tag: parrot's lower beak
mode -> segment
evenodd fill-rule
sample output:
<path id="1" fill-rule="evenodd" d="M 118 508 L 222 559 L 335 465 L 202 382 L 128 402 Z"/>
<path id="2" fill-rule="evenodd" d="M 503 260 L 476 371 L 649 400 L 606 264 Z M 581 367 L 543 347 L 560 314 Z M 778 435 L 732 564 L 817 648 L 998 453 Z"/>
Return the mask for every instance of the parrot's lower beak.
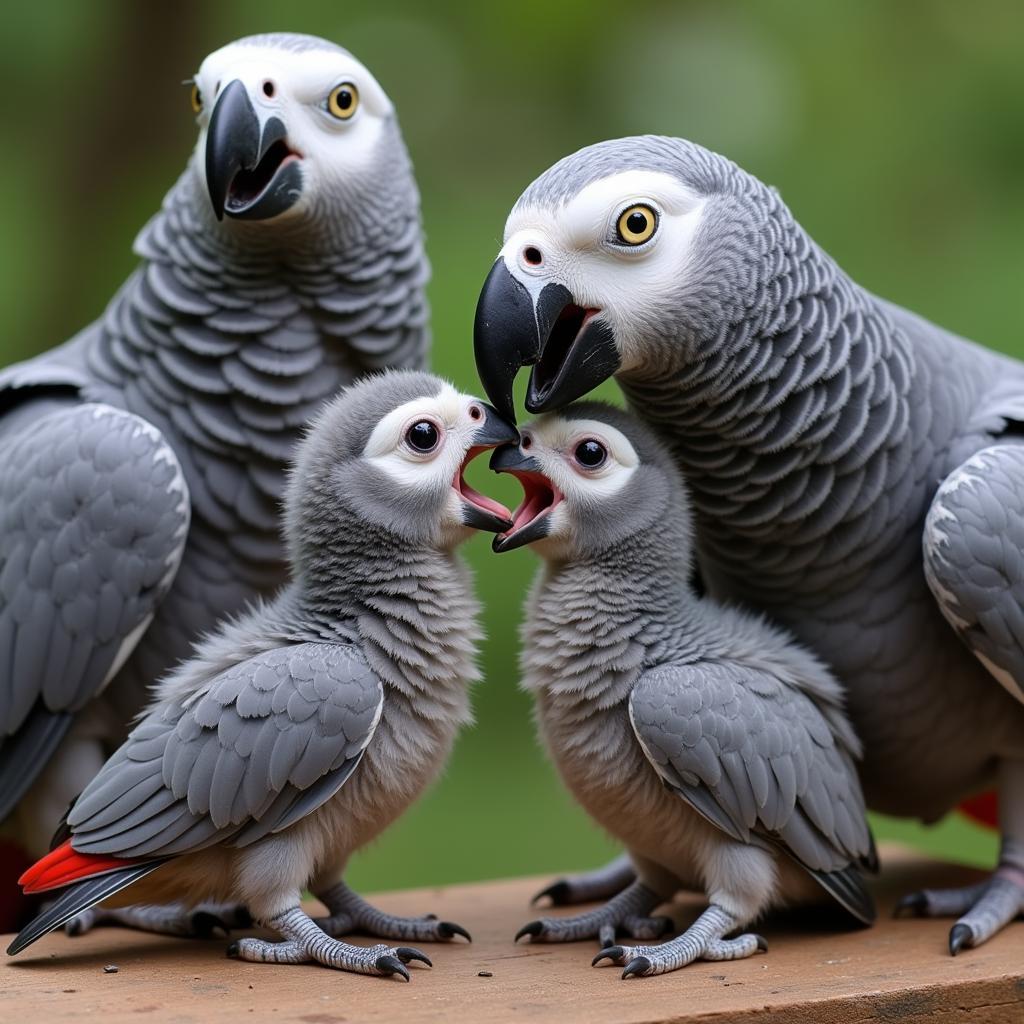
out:
<path id="1" fill-rule="evenodd" d="M 559 408 L 586 394 L 618 371 L 620 360 L 612 329 L 597 309 L 580 307 L 562 284 L 548 283 L 534 300 L 523 284 L 510 273 L 503 258 L 498 258 L 485 282 L 477 306 L 474 328 L 474 346 L 478 373 L 490 399 L 505 416 L 514 418 L 513 383 L 521 366 L 532 365 L 526 400 L 528 412 L 539 413 Z"/>
<path id="2" fill-rule="evenodd" d="M 494 472 L 506 472 L 515 476 L 524 488 L 524 499 L 512 514 L 510 527 L 495 537 L 491 547 L 495 552 L 502 553 L 534 542 L 548 536 L 550 531 L 550 513 L 563 499 L 558 489 L 544 474 L 537 460 L 524 454 L 518 444 L 505 444 L 496 449 L 491 458 L 490 467 Z"/>
<path id="3" fill-rule="evenodd" d="M 220 221 L 226 215 L 234 219 L 265 220 L 277 216 L 293 206 L 302 193 L 301 158 L 287 144 L 287 130 L 280 118 L 271 115 L 262 126 L 243 82 L 236 79 L 221 90 L 212 111 L 206 137 L 205 167 L 207 188 L 215 214 Z"/>
<path id="4" fill-rule="evenodd" d="M 462 501 L 462 523 L 472 528 L 499 534 L 512 526 L 512 515 L 505 506 L 472 488 L 465 480 L 464 475 L 469 464 L 481 453 L 519 440 L 519 433 L 515 426 L 506 420 L 492 407 L 483 403 L 475 403 L 484 415 L 472 438 L 472 444 L 462 462 L 453 484 Z"/>

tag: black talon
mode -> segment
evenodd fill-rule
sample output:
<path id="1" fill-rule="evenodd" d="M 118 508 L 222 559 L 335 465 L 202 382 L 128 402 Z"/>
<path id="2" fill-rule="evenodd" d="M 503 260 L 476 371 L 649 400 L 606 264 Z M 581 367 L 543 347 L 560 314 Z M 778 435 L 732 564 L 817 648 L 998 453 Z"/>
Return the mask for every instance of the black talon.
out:
<path id="1" fill-rule="evenodd" d="M 531 905 L 537 905 L 538 902 L 546 897 L 550 900 L 550 905 L 555 906 L 568 905 L 571 901 L 571 887 L 567 880 L 558 880 L 536 894 L 531 900 Z"/>
<path id="2" fill-rule="evenodd" d="M 432 913 L 428 913 L 423 916 L 423 920 L 437 920 L 438 915 Z"/>
<path id="3" fill-rule="evenodd" d="M 452 922 L 442 921 L 437 926 L 437 932 L 440 938 L 450 939 L 456 935 L 464 937 L 467 941 L 472 942 L 470 934 L 462 927 Z"/>
<path id="4" fill-rule="evenodd" d="M 409 972 L 403 963 L 393 955 L 382 955 L 376 960 L 375 965 L 376 969 L 384 976 L 389 976 L 395 974 L 402 976 L 407 982 L 411 980 Z"/>
<path id="5" fill-rule="evenodd" d="M 637 956 L 630 961 L 624 969 L 621 977 L 624 979 L 632 975 L 642 975 L 647 973 L 651 967 L 651 962 L 646 956 Z"/>
<path id="6" fill-rule="evenodd" d="M 927 906 L 927 898 L 923 892 L 914 892 L 904 896 L 898 901 L 893 910 L 893 917 L 896 918 L 902 917 L 905 911 L 909 911 L 912 916 L 923 916 Z"/>
<path id="7" fill-rule="evenodd" d="M 432 967 L 432 961 L 421 951 L 412 947 L 396 947 L 395 954 L 403 963 L 407 963 L 411 961 L 419 961 L 424 963 L 428 966 Z"/>
<path id="8" fill-rule="evenodd" d="M 252 916 L 247 907 L 239 904 L 234 908 L 233 917 L 234 927 L 241 929 L 246 929 L 252 927 L 254 923 Z"/>
<path id="9" fill-rule="evenodd" d="M 962 923 L 955 923 L 952 928 L 949 937 L 949 951 L 952 956 L 956 956 L 962 948 L 969 948 L 973 945 L 974 939 L 973 931 L 969 925 Z"/>
<path id="10" fill-rule="evenodd" d="M 602 960 L 607 959 L 613 962 L 620 960 L 624 955 L 624 950 L 622 946 L 614 945 L 604 949 L 596 955 L 592 961 L 592 966 L 597 966 Z"/>
<path id="11" fill-rule="evenodd" d="M 768 952 L 768 944 L 765 938 L 758 934 L 754 934 L 756 945 L 758 950 L 764 952 Z"/>
<path id="12" fill-rule="evenodd" d="M 221 938 L 230 935 L 230 928 L 220 917 L 205 911 L 197 911 L 192 914 L 190 922 L 193 935 L 198 938 L 207 939 L 213 937 Z"/>
<path id="13" fill-rule="evenodd" d="M 540 936 L 544 931 L 544 926 L 543 922 L 539 920 L 535 920 L 524 925 L 515 935 L 514 942 L 518 942 L 519 939 L 527 935 L 534 937 Z"/>
<path id="14" fill-rule="evenodd" d="M 226 957 L 231 958 L 238 958 L 240 954 L 240 944 L 236 941 L 229 945 L 226 950 Z"/>

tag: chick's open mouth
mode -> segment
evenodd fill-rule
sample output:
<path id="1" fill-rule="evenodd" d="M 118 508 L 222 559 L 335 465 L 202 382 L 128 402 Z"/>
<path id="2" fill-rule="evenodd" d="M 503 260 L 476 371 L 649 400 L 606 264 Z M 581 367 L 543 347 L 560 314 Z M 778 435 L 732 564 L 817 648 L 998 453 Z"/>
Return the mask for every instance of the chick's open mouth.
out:
<path id="1" fill-rule="evenodd" d="M 452 485 L 463 501 L 468 505 L 478 510 L 491 519 L 495 530 L 504 529 L 512 525 L 513 519 L 512 513 L 504 505 L 473 488 L 465 479 L 465 473 L 470 463 L 479 455 L 488 450 L 493 446 L 474 446 L 469 449 L 460 466 Z"/>
<path id="2" fill-rule="evenodd" d="M 524 491 L 524 498 L 511 514 L 511 527 L 497 537 L 499 541 L 509 541 L 515 538 L 519 533 L 548 515 L 561 501 L 563 496 L 550 480 L 541 473 L 535 471 L 511 469 L 507 471 L 519 481 Z"/>

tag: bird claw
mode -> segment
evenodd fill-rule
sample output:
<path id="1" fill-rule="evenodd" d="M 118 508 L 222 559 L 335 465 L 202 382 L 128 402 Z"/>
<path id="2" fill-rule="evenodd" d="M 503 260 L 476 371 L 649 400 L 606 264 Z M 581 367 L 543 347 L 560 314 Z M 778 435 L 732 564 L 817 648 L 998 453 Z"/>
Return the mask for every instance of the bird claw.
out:
<path id="1" fill-rule="evenodd" d="M 754 933 L 753 937 L 755 940 L 758 951 L 767 952 L 769 947 L 766 939 L 759 934 Z"/>
<path id="2" fill-rule="evenodd" d="M 617 945 L 613 945 L 601 950 L 592 960 L 592 966 L 596 966 L 606 959 L 614 963 L 621 963 L 625 958 L 625 951 L 624 947 Z"/>
<path id="3" fill-rule="evenodd" d="M 407 982 L 411 980 L 409 972 L 405 965 L 395 956 L 389 954 L 385 954 L 377 958 L 375 965 L 378 972 L 383 976 L 400 975 Z"/>
<path id="4" fill-rule="evenodd" d="M 893 910 L 893 918 L 899 918 L 905 916 L 919 917 L 924 916 L 928 903 L 926 895 L 921 891 L 910 893 L 902 897 L 896 904 Z"/>
<path id="5" fill-rule="evenodd" d="M 413 947 L 398 947 L 393 950 L 394 955 L 403 963 L 408 963 L 412 961 L 419 961 L 432 968 L 432 962 L 426 954 L 419 950 Z"/>
<path id="6" fill-rule="evenodd" d="M 437 933 L 439 938 L 446 939 L 450 939 L 457 935 L 463 937 L 471 943 L 472 939 L 470 933 L 458 924 L 446 921 L 440 921 L 437 925 Z M 436 915 L 428 915 L 428 919 L 436 920 Z"/>
<path id="7" fill-rule="evenodd" d="M 556 881 L 533 896 L 530 902 L 532 906 L 538 905 L 540 901 L 546 898 L 550 901 L 549 906 L 561 906 L 568 905 L 572 902 L 571 895 L 571 887 L 568 881 L 563 879 Z"/>
<path id="8" fill-rule="evenodd" d="M 538 937 L 544 934 L 545 930 L 545 925 L 543 921 L 538 919 L 527 923 L 518 930 L 513 941 L 518 942 L 520 938 L 528 935 L 532 938 Z"/>
<path id="9" fill-rule="evenodd" d="M 961 922 L 957 922 L 951 929 L 949 936 L 949 950 L 951 955 L 955 956 L 964 948 L 971 948 L 974 944 L 974 933 L 970 926 Z"/>
<path id="10" fill-rule="evenodd" d="M 632 975 L 643 976 L 651 972 L 652 966 L 651 960 L 644 956 L 637 956 L 632 959 L 626 965 L 620 978 L 625 979 Z"/>

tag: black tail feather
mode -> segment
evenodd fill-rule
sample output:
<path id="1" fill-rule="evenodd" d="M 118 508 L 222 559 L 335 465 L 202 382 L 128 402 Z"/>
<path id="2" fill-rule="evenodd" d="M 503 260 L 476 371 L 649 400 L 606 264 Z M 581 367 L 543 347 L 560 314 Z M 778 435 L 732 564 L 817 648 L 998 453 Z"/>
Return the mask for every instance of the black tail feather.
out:
<path id="1" fill-rule="evenodd" d="M 850 913 L 864 925 L 870 925 L 875 921 L 877 914 L 873 898 L 868 890 L 858 865 L 852 864 L 843 869 L 830 872 L 807 869 L 814 879 Z"/>
<path id="2" fill-rule="evenodd" d="M 164 863 L 164 858 L 134 865 L 75 883 L 65 888 L 53 903 L 38 915 L 22 929 L 7 948 L 8 955 L 16 955 L 43 936 L 78 914 L 131 885 Z"/>
<path id="3" fill-rule="evenodd" d="M 4 739 L 0 748 L 0 823 L 6 819 L 35 780 L 39 772 L 49 761 L 73 722 L 75 716 L 64 712 L 52 713 L 38 700 L 26 720 L 14 735 Z"/>

